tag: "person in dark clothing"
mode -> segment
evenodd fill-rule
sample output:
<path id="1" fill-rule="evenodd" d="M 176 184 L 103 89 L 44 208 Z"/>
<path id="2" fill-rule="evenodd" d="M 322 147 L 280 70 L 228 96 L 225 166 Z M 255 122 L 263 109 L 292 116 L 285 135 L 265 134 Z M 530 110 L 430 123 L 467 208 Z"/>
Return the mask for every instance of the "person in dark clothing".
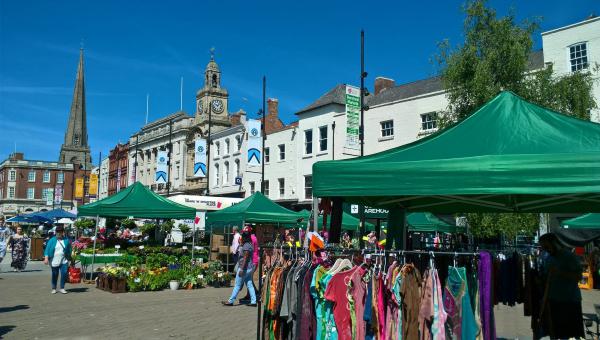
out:
<path id="1" fill-rule="evenodd" d="M 552 339 L 581 338 L 585 337 L 583 325 L 581 294 L 578 284 L 582 276 L 582 268 L 581 263 L 577 256 L 568 249 L 563 247 L 559 242 L 555 234 L 549 233 L 540 237 L 540 244 L 543 251 L 547 252 L 548 256 L 544 268 L 547 280 L 545 301 L 542 307 L 543 313 L 548 313 L 550 322 L 549 329 L 549 334 Z"/>
<path id="2" fill-rule="evenodd" d="M 254 265 L 252 260 L 253 252 L 252 238 L 249 232 L 242 232 L 242 245 L 239 250 L 239 257 L 235 282 L 235 286 L 229 300 L 221 302 L 224 306 L 233 306 L 233 303 L 245 283 L 249 292 L 251 300 L 249 306 L 256 306 L 256 296 L 252 279 L 252 274 L 254 270 Z"/>

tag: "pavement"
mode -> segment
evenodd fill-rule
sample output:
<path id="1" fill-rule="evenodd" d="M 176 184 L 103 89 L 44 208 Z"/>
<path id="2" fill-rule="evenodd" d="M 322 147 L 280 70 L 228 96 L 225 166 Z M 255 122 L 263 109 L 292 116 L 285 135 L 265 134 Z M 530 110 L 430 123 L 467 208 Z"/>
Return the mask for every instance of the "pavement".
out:
<path id="1" fill-rule="evenodd" d="M 26 271 L 18 273 L 10 272 L 10 260 L 6 257 L 0 267 L 0 338 L 9 339 L 102 339 L 109 338 L 132 339 L 252 339 L 256 337 L 256 308 L 245 306 L 224 307 L 219 303 L 230 295 L 232 288 L 208 288 L 189 290 L 113 294 L 96 289 L 95 286 L 84 284 L 67 285 L 68 294 L 50 294 L 50 270 L 40 262 L 30 262 Z M 530 318 L 524 317 L 522 305 L 511 307 L 499 305 L 495 309 L 498 338 L 513 339 L 531 339 Z M 600 291 L 583 291 L 583 313 L 593 313 L 593 302 L 600 303 Z"/>

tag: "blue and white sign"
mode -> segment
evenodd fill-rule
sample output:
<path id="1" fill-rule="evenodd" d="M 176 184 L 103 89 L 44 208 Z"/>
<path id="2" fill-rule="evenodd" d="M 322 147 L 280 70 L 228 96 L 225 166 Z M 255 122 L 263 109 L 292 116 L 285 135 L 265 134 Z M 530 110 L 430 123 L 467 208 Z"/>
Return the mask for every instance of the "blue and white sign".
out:
<path id="1" fill-rule="evenodd" d="M 207 160 L 206 152 L 207 154 L 207 146 L 206 139 L 195 139 L 194 166 L 194 177 L 206 177 L 207 168 L 206 164 Z"/>
<path id="2" fill-rule="evenodd" d="M 242 177 L 235 177 L 235 184 L 238 185 L 242 185 Z"/>
<path id="3" fill-rule="evenodd" d="M 157 164 L 155 180 L 155 183 L 159 184 L 160 183 L 167 183 L 168 179 L 167 170 L 168 172 L 168 153 L 165 151 L 159 151 L 157 154 L 157 161 L 156 159 Z"/>
<path id="4" fill-rule="evenodd" d="M 248 120 L 248 166 L 260 166 L 262 161 L 262 145 L 261 122 L 258 120 Z"/>

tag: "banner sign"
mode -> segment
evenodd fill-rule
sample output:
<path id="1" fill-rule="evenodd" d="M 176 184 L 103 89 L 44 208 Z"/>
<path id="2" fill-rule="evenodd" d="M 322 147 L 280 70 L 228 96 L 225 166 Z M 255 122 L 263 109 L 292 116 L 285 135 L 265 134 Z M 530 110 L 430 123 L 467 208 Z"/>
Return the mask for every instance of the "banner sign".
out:
<path id="1" fill-rule="evenodd" d="M 352 86 L 346 85 L 346 93 L 345 97 L 347 126 L 346 129 L 346 143 L 345 147 L 349 149 L 358 150 L 360 149 L 359 129 L 360 127 L 360 111 L 361 107 L 360 98 L 360 90 L 357 88 Z"/>
<path id="2" fill-rule="evenodd" d="M 116 188 L 116 192 L 120 192 L 121 187 L 121 183 L 122 173 L 120 166 L 117 170 L 117 175 Z"/>
<path id="3" fill-rule="evenodd" d="M 84 179 L 82 178 L 76 178 L 75 183 L 75 198 L 79 199 L 83 198 L 84 192 Z"/>
<path id="4" fill-rule="evenodd" d="M 157 156 L 157 166 L 156 170 L 155 183 L 167 183 L 168 180 L 167 175 L 168 165 L 167 167 L 168 157 L 168 153 L 165 151 L 158 151 Z"/>
<path id="5" fill-rule="evenodd" d="M 89 189 L 88 189 L 90 197 L 91 196 L 96 196 L 98 193 L 98 175 L 96 174 L 92 174 L 90 176 Z"/>
<path id="6" fill-rule="evenodd" d="M 46 201 L 46 205 L 51 206 L 53 205 L 54 197 L 54 188 L 48 188 L 47 191 Z"/>
<path id="7" fill-rule="evenodd" d="M 56 185 L 54 191 L 54 201 L 55 205 L 60 205 L 62 202 L 63 194 L 63 190 L 62 186 Z"/>
<path id="8" fill-rule="evenodd" d="M 248 139 L 248 166 L 260 166 L 262 161 L 262 146 L 261 123 L 259 120 L 248 120 L 248 132 L 249 130 Z"/>
<path id="9" fill-rule="evenodd" d="M 135 163 L 136 159 L 133 157 L 132 156 L 129 160 L 129 166 L 128 168 L 130 172 L 128 183 L 127 186 L 134 184 L 134 183 L 136 180 L 136 171 L 137 171 Z"/>
<path id="10" fill-rule="evenodd" d="M 206 139 L 196 139 L 195 142 L 194 165 L 194 177 L 206 177 L 207 168 L 206 164 L 207 160 L 206 154 L 207 150 L 207 146 Z"/>

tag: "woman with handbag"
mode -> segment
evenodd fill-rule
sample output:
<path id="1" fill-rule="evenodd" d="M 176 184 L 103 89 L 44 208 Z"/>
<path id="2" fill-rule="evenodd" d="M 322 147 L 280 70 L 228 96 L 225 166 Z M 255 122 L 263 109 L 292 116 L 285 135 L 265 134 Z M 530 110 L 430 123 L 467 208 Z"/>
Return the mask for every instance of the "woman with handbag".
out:
<path id="1" fill-rule="evenodd" d="M 55 232 L 57 234 L 48 241 L 44 254 L 45 255 L 44 264 L 49 264 L 51 268 L 52 272 L 51 282 L 52 286 L 51 294 L 56 294 L 57 283 L 59 272 L 61 277 L 60 286 L 60 291 L 63 295 L 68 293 L 64 288 L 67 277 L 68 264 L 71 259 L 72 246 L 70 240 L 65 236 L 64 227 L 62 226 L 57 226 Z"/>
<path id="2" fill-rule="evenodd" d="M 11 252 L 12 258 L 11 266 L 15 272 L 24 270 L 27 264 L 28 259 L 29 255 L 29 238 L 23 234 L 22 226 L 16 225 L 16 234 L 12 235 L 9 240 L 9 243 L 12 250 Z"/>

